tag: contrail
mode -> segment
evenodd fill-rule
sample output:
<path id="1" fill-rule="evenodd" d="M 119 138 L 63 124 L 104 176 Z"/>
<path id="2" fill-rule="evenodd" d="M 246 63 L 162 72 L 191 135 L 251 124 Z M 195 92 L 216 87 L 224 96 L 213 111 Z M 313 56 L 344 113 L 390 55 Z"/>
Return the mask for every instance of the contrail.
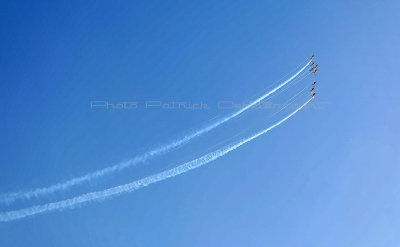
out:
<path id="1" fill-rule="evenodd" d="M 0 214 L 0 222 L 4 222 L 11 221 L 42 213 L 58 210 L 60 211 L 68 209 L 72 209 L 83 204 L 96 201 L 100 201 L 119 195 L 134 191 L 141 188 L 187 172 L 194 169 L 202 166 L 212 161 L 217 159 L 260 136 L 266 133 L 272 129 L 278 126 L 287 120 L 310 102 L 312 99 L 311 97 L 309 100 L 290 114 L 275 124 L 253 135 L 234 144 L 232 144 L 205 155 L 201 157 L 168 170 L 134 181 L 130 183 L 110 188 L 105 190 L 83 194 L 83 195 L 60 201 L 31 207 L 23 209 L 1 213 Z"/>
<path id="2" fill-rule="evenodd" d="M 141 155 L 135 157 L 129 160 L 94 172 L 88 173 L 82 176 L 78 177 L 46 187 L 34 189 L 27 191 L 16 192 L 0 195 L 0 202 L 7 203 L 11 203 L 17 199 L 37 197 L 50 194 L 59 191 L 65 190 L 71 187 L 76 186 L 90 180 L 127 168 L 146 161 L 157 156 L 165 153 L 191 140 L 192 139 L 212 130 L 222 124 L 234 118 L 259 103 L 294 79 L 310 65 L 311 61 L 310 61 L 292 76 L 288 79 L 260 97 L 253 101 L 251 103 L 237 111 L 203 128 L 185 136 L 168 144 L 149 151 Z"/>

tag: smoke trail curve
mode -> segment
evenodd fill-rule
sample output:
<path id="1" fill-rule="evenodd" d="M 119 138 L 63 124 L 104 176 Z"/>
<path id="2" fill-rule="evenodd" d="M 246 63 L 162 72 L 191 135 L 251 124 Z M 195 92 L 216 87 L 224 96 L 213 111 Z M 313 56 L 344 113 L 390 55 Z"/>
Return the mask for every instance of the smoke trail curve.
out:
<path id="1" fill-rule="evenodd" d="M 205 155 L 201 157 L 168 170 L 134 181 L 130 183 L 110 188 L 105 190 L 88 193 L 83 195 L 60 201 L 41 205 L 39 205 L 28 208 L 0 213 L 0 222 L 5 222 L 20 219 L 38 214 L 57 210 L 62 211 L 62 210 L 71 209 L 89 202 L 100 201 L 119 195 L 134 191 L 141 188 L 184 173 L 204 165 L 225 155 L 230 152 L 264 134 L 286 121 L 309 103 L 312 99 L 311 97 L 309 100 L 290 114 L 278 122 L 267 128 L 257 133 L 234 144 L 232 144 Z"/>
<path id="2" fill-rule="evenodd" d="M 23 199 L 21 198 L 29 199 L 33 197 L 37 197 L 54 193 L 55 192 L 65 190 L 69 188 L 106 175 L 147 161 L 152 158 L 165 153 L 191 140 L 192 139 L 212 130 L 222 124 L 236 117 L 257 104 L 269 96 L 274 93 L 294 79 L 310 65 L 311 61 L 308 61 L 301 69 L 288 79 L 260 97 L 250 103 L 246 106 L 231 114 L 203 128 L 161 147 L 151 150 L 141 155 L 135 157 L 129 160 L 94 172 L 88 173 L 82 176 L 70 179 L 70 180 L 52 185 L 48 187 L 39 188 L 21 192 L 16 192 L 0 195 L 0 202 L 7 203 L 11 203 L 18 199 Z"/>

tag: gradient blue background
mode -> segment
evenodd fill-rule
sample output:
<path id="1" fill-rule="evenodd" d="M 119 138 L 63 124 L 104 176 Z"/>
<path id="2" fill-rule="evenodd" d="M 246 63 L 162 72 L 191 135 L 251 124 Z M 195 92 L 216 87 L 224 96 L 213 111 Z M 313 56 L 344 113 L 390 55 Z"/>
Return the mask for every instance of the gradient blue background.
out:
<path id="1" fill-rule="evenodd" d="M 0 224 L 0 246 L 293 246 L 399 246 L 400 212 L 399 106 L 400 24 L 400 1 L 232 1 L 127 1 L 2 1 L 0 5 L 0 193 L 48 185 L 117 163 L 175 138 L 214 117 L 229 113 L 215 108 L 199 111 L 179 110 L 175 111 L 155 110 L 113 111 L 90 109 L 90 100 L 107 100 L 111 102 L 157 100 L 165 102 L 178 100 L 196 103 L 202 101 L 215 105 L 219 100 L 247 101 L 292 69 L 314 52 L 320 65 L 317 101 L 326 102 L 321 110 L 304 110 L 277 129 L 203 168 L 114 199 L 68 211 L 51 213 L 12 222 Z M 210 145 L 241 132 L 244 127 L 255 125 L 248 133 L 265 126 L 259 112 L 244 117 L 198 139 L 194 143 L 145 165 L 57 195 L 1 206 L 2 211 L 60 199 L 130 181 L 139 177 L 177 165 L 212 149 Z"/>

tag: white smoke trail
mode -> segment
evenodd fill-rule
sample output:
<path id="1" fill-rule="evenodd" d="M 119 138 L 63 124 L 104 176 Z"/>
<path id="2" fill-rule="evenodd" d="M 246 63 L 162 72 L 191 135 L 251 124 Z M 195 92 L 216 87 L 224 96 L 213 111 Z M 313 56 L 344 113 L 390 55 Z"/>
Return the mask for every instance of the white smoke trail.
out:
<path id="1" fill-rule="evenodd" d="M 69 188 L 83 183 L 106 175 L 135 165 L 139 163 L 142 163 L 156 156 L 163 154 L 191 140 L 192 139 L 212 130 L 222 124 L 234 118 L 259 103 L 294 79 L 310 65 L 311 61 L 310 61 L 291 77 L 271 90 L 239 110 L 203 128 L 161 147 L 149 151 L 141 155 L 135 157 L 127 161 L 93 172 L 87 174 L 79 177 L 73 178 L 67 181 L 55 184 L 48 187 L 38 188 L 23 192 L 16 192 L 0 195 L 0 202 L 7 203 L 11 203 L 16 200 L 24 198 L 27 199 L 50 194 L 59 191 L 65 190 Z"/>
<path id="2" fill-rule="evenodd" d="M 71 209 L 89 202 L 99 201 L 119 195 L 130 192 L 157 182 L 179 175 L 204 165 L 223 156 L 228 153 L 236 149 L 246 143 L 266 133 L 272 129 L 278 126 L 287 120 L 310 102 L 312 99 L 311 97 L 309 100 L 290 114 L 275 124 L 253 135 L 234 144 L 232 144 L 205 155 L 201 157 L 176 167 L 126 184 L 114 187 L 101 191 L 93 192 L 72 198 L 56 202 L 40 205 L 18 210 L 0 213 L 0 222 L 4 222 L 11 221 L 42 213 L 59 210 Z"/>

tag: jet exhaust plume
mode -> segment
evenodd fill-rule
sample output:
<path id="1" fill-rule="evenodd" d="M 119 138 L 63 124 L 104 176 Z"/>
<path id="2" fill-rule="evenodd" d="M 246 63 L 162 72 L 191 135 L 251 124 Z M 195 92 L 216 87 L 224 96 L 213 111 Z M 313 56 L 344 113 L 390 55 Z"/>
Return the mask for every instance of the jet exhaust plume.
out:
<path id="1" fill-rule="evenodd" d="M 308 104 L 312 99 L 311 97 L 309 100 L 290 114 L 278 122 L 267 128 L 251 136 L 233 144 L 224 147 L 201 157 L 168 170 L 134 181 L 130 183 L 110 188 L 105 190 L 88 193 L 79 196 L 64 200 L 35 206 L 28 208 L 0 213 L 0 222 L 7 222 L 39 214 L 58 210 L 61 211 L 68 209 L 72 209 L 90 202 L 101 201 L 136 190 L 141 188 L 187 172 L 196 168 L 200 167 L 225 155 L 243 145 L 268 132 L 281 124 L 287 120 Z"/>
<path id="2" fill-rule="evenodd" d="M 129 160 L 109 167 L 86 174 L 82 176 L 73 178 L 67 181 L 58 183 L 47 187 L 38 188 L 27 191 L 21 191 L 0 195 L 0 202 L 5 203 L 11 203 L 18 199 L 30 199 L 30 198 L 48 195 L 56 192 L 65 190 L 96 178 L 99 178 L 104 176 L 147 161 L 159 155 L 164 154 L 188 142 L 192 139 L 200 136 L 214 129 L 220 125 L 236 117 L 262 101 L 274 93 L 297 77 L 301 73 L 312 63 L 310 59 L 301 69 L 288 79 L 271 90 L 244 107 L 233 113 L 203 128 L 189 134 L 180 139 L 173 141 L 168 144 L 144 153 Z"/>

